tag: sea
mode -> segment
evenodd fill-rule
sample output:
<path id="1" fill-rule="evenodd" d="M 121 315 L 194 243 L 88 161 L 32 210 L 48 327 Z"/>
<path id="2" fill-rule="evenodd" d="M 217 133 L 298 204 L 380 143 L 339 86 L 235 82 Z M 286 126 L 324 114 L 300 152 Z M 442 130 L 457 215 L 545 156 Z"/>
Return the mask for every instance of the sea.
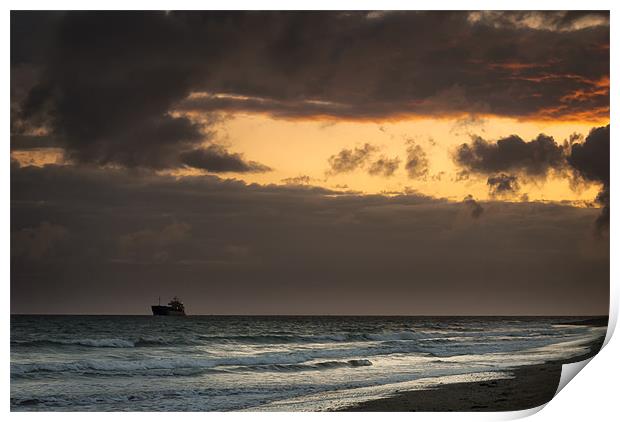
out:
<path id="1" fill-rule="evenodd" d="M 449 383 L 511 378 L 513 368 L 579 356 L 589 352 L 592 343 L 605 337 L 606 328 L 579 323 L 579 317 L 473 317 L 211 316 L 165 317 L 141 316 L 38 316 L 12 315 L 11 320 L 10 402 L 12 411 L 310 411 L 335 410 L 369 400 L 390 396 L 399 391 L 430 388 Z"/>

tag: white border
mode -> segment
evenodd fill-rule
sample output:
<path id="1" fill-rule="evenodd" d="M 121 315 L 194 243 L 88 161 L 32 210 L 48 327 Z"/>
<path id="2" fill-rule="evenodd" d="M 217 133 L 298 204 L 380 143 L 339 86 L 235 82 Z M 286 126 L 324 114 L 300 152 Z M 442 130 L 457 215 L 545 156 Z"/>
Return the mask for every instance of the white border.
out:
<path id="1" fill-rule="evenodd" d="M 614 7 L 619 2 L 605 1 L 535 1 L 531 0 L 511 1 L 450 1 L 416 2 L 392 0 L 374 1 L 365 0 L 333 1 L 320 0 L 295 2 L 279 0 L 252 1 L 230 0 L 225 2 L 186 0 L 121 1 L 117 0 L 95 1 L 58 0 L 53 2 L 38 0 L 9 1 L 4 3 L 7 8 L 2 20 L 2 38 L 3 106 L 2 121 L 6 152 L 4 163 L 1 167 L 1 180 L 3 235 L 0 241 L 3 276 L 1 303 L 5 310 L 1 327 L 4 340 L 2 374 L 2 395 L 5 405 L 5 411 L 9 413 L 9 344 L 10 322 L 9 314 L 6 310 L 10 309 L 10 220 L 9 145 L 8 136 L 10 123 L 9 90 L 10 9 L 22 10 L 37 9 L 119 9 L 174 9 L 178 10 L 217 9 L 289 10 L 326 9 L 351 10 L 391 10 L 406 9 L 429 10 L 492 10 L 496 9 L 519 10 L 566 10 L 570 9 L 611 10 L 612 23 L 611 28 L 611 80 L 614 87 L 619 75 L 616 48 L 618 44 L 618 31 L 614 22 L 620 7 Z M 618 267 L 616 263 L 619 256 L 617 246 L 619 213 L 616 206 L 614 189 L 620 182 L 619 174 L 615 165 L 619 163 L 619 147 L 614 139 L 611 144 L 612 163 L 611 170 L 612 185 L 611 206 L 611 278 L 610 329 L 606 340 L 608 344 L 566 388 L 546 406 L 529 411 L 496 413 L 419 413 L 412 417 L 435 421 L 503 420 L 523 417 L 535 413 L 531 420 L 580 421 L 608 420 L 618 410 L 616 388 L 618 377 L 618 364 L 615 357 L 620 356 L 617 338 L 609 341 L 617 319 L 618 309 Z M 189 421 L 202 420 L 206 417 L 224 421 L 250 419 L 261 422 L 284 421 L 292 418 L 301 420 L 330 419 L 363 421 L 386 417 L 392 420 L 408 420 L 413 416 L 407 413 L 378 414 L 374 413 L 324 413 L 320 414 L 264 413 L 185 413 L 178 415 L 163 413 L 116 413 L 113 417 L 128 421 L 143 420 L 168 422 L 171 417 Z M 46 419 L 53 422 L 80 421 L 85 417 L 80 413 L 10 413 L 9 418 L 16 420 Z M 611 120 L 617 123 L 617 90 L 611 90 Z M 106 421 L 111 415 L 100 413 L 92 413 L 86 416 L 94 421 Z"/>

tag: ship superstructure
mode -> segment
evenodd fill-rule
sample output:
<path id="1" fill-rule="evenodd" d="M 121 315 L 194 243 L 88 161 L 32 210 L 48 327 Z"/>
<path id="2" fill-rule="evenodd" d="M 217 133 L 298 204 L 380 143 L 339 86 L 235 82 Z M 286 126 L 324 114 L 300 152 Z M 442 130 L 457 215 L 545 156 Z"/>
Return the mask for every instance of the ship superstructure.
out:
<path id="1" fill-rule="evenodd" d="M 153 315 L 162 316 L 186 316 L 184 305 L 176 295 L 168 304 L 167 306 L 161 304 L 161 297 L 159 300 L 159 304 L 151 306 Z"/>

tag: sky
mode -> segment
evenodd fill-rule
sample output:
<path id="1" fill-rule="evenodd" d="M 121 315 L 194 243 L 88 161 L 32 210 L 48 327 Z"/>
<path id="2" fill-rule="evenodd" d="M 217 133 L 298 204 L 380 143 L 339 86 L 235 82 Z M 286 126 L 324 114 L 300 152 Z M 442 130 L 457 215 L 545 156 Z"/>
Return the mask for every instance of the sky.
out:
<path id="1" fill-rule="evenodd" d="M 12 11 L 11 16 L 11 313 L 147 314 L 158 297 L 181 296 L 190 314 L 498 315 L 606 315 L 609 304 L 609 13 L 580 11 L 456 12 L 28 12 Z"/>

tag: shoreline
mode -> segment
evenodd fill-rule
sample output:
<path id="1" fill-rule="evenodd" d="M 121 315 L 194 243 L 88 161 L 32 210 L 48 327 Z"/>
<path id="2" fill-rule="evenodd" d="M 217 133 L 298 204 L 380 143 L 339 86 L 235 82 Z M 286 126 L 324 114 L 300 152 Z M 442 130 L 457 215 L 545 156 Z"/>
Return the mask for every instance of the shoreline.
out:
<path id="1" fill-rule="evenodd" d="M 335 410 L 346 412 L 420 412 L 479 411 L 491 412 L 496 411 L 514 411 L 534 408 L 549 402 L 554 396 L 559 384 L 562 369 L 562 365 L 585 360 L 595 356 L 601 348 L 604 341 L 604 337 L 589 343 L 590 351 L 582 355 L 566 359 L 521 367 L 509 371 L 514 378 L 485 381 L 448 384 L 425 390 L 402 391 L 395 395 L 389 397 L 362 402 L 355 405 Z M 607 326 L 607 319 L 598 319 L 580 322 L 593 326 Z"/>

